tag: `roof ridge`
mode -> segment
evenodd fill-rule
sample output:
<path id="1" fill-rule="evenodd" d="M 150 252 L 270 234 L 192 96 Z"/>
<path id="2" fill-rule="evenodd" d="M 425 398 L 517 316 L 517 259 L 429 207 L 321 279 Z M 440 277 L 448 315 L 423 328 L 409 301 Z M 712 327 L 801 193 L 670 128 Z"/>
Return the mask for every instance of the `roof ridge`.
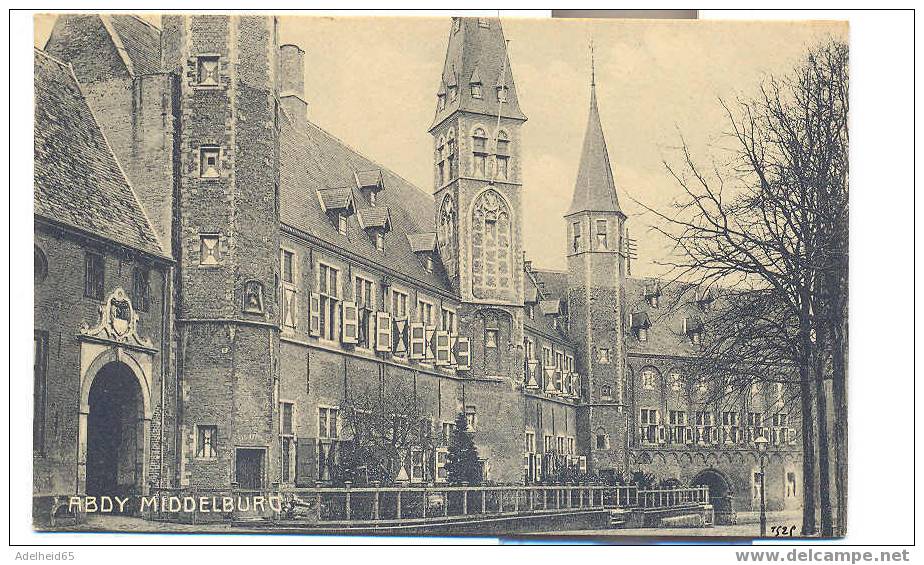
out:
<path id="1" fill-rule="evenodd" d="M 70 63 L 64 61 L 52 55 L 43 49 L 38 47 L 33 47 L 33 51 L 38 54 L 41 55 L 63 67 L 68 68 L 72 68 Z"/>

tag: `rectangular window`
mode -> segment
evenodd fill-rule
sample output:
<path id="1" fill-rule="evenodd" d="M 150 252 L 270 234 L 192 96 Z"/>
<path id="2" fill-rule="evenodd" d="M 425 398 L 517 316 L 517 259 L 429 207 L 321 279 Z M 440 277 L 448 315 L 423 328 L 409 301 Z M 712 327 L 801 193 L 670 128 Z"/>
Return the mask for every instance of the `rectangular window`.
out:
<path id="1" fill-rule="evenodd" d="M 283 330 L 295 330 L 297 323 L 297 289 L 296 285 L 297 271 L 297 265 L 295 253 L 289 250 L 281 249 L 281 256 L 282 283 L 281 294 L 281 304 L 280 312 L 283 326 Z"/>
<path id="2" fill-rule="evenodd" d="M 448 475 L 445 467 L 448 461 L 448 451 L 444 448 L 436 448 L 435 467 L 435 474 L 436 482 L 441 483 L 446 482 Z"/>
<path id="3" fill-rule="evenodd" d="M 597 250 L 604 250 L 608 249 L 607 230 L 608 232 L 607 220 L 603 219 L 598 219 L 596 222 L 596 232 Z"/>
<path id="4" fill-rule="evenodd" d="M 149 311 L 150 307 L 150 292 L 149 279 L 150 271 L 148 267 L 141 265 L 135 267 L 133 274 L 133 305 L 138 311 L 145 312 Z"/>
<path id="5" fill-rule="evenodd" d="M 449 445 L 451 439 L 455 424 L 452 422 L 443 422 L 441 426 L 441 435 L 442 441 L 444 445 Z"/>
<path id="6" fill-rule="evenodd" d="M 337 323 L 339 311 L 340 296 L 339 281 L 339 270 L 326 264 L 319 263 L 319 324 L 320 336 L 325 339 L 334 340 L 338 337 Z"/>
<path id="7" fill-rule="evenodd" d="M 639 426 L 640 438 L 643 443 L 656 443 L 659 439 L 658 435 L 659 415 L 657 409 L 652 409 L 640 408 Z"/>
<path id="8" fill-rule="evenodd" d="M 580 222 L 574 222 L 572 226 L 572 251 L 576 252 L 580 251 L 581 247 L 581 226 Z"/>
<path id="9" fill-rule="evenodd" d="M 319 407 L 319 428 L 318 437 L 324 439 L 335 439 L 339 438 L 339 409 L 335 407 Z"/>
<path id="10" fill-rule="evenodd" d="M 552 453 L 554 450 L 554 440 L 553 436 L 549 435 L 544 435 L 544 453 Z"/>
<path id="11" fill-rule="evenodd" d="M 497 173 L 497 178 L 504 180 L 508 180 L 509 168 L 509 157 L 505 156 L 497 155 L 495 161 L 496 159 Z"/>
<path id="12" fill-rule="evenodd" d="M 197 425 L 197 432 L 196 457 L 199 458 L 211 459 L 217 457 L 217 426 L 211 425 Z"/>
<path id="13" fill-rule="evenodd" d="M 796 496 L 796 476 L 794 472 L 786 472 L 786 489 L 785 494 L 786 498 L 792 498 Z"/>
<path id="14" fill-rule="evenodd" d="M 446 308 L 442 308 L 441 313 L 441 328 L 442 330 L 451 334 L 455 334 L 457 329 L 456 326 L 456 313 L 453 311 Z"/>
<path id="15" fill-rule="evenodd" d="M 217 178 L 221 176 L 220 148 L 216 146 L 200 146 L 200 177 L 205 178 Z"/>
<path id="16" fill-rule="evenodd" d="M 525 435 L 525 452 L 528 454 L 535 453 L 536 446 L 535 437 L 535 433 L 531 431 L 527 431 Z"/>
<path id="17" fill-rule="evenodd" d="M 205 266 L 216 266 L 220 264 L 221 255 L 220 250 L 220 236 L 217 234 L 200 234 L 200 265 Z"/>
<path id="18" fill-rule="evenodd" d="M 738 413 L 733 411 L 727 411 L 722 413 L 722 427 L 723 443 L 739 443 Z"/>
<path id="19" fill-rule="evenodd" d="M 392 288 L 391 295 L 391 310 L 392 316 L 396 319 L 403 319 L 407 318 L 408 294 Z"/>
<path id="20" fill-rule="evenodd" d="M 294 253 L 287 250 L 282 250 L 282 263 L 283 283 L 295 283 L 295 276 Z"/>
<path id="21" fill-rule="evenodd" d="M 284 402 L 280 402 L 280 434 L 284 436 L 294 436 L 294 404 L 291 402 Z"/>
<path id="22" fill-rule="evenodd" d="M 357 345 L 364 348 L 370 348 L 372 343 L 372 337 L 374 332 L 375 290 L 373 281 L 358 275 L 354 277 L 353 294 L 354 292 L 354 301 L 357 308 L 358 330 Z"/>
<path id="23" fill-rule="evenodd" d="M 489 348 L 497 348 L 498 338 L 498 329 L 487 329 L 485 332 L 485 346 Z"/>
<path id="24" fill-rule="evenodd" d="M 102 300 L 104 294 L 105 268 L 104 259 L 102 255 L 96 253 L 88 252 L 86 256 L 85 291 L 85 296 L 98 300 Z"/>
<path id="25" fill-rule="evenodd" d="M 419 299 L 418 299 L 416 307 L 416 316 L 417 322 L 421 323 L 428 327 L 434 326 L 434 308 L 432 303 Z"/>
<path id="26" fill-rule="evenodd" d="M 466 419 L 469 431 L 475 431 L 477 426 L 477 417 L 476 410 L 475 406 L 466 406 L 465 411 Z"/>
<path id="27" fill-rule="evenodd" d="M 561 436 L 560 436 L 556 438 L 556 441 L 557 453 L 561 454 L 565 454 L 566 453 L 565 448 L 565 438 Z"/>
<path id="28" fill-rule="evenodd" d="M 44 453 L 45 437 L 45 428 L 47 377 L 47 350 L 48 336 L 46 332 L 34 331 L 34 397 L 33 420 L 33 452 Z"/>
<path id="29" fill-rule="evenodd" d="M 288 483 L 292 481 L 294 475 L 293 470 L 293 464 L 294 438 L 290 437 L 280 437 L 281 459 L 281 479 L 283 483 Z"/>
<path id="30" fill-rule="evenodd" d="M 342 235 L 346 235 L 347 229 L 347 218 L 346 214 L 340 213 L 337 217 L 337 226 L 338 232 Z"/>
<path id="31" fill-rule="evenodd" d="M 610 352 L 609 348 L 598 348 L 598 362 L 601 364 L 609 364 L 609 352 Z"/>
<path id="32" fill-rule="evenodd" d="M 669 423 L 671 427 L 670 434 L 670 439 L 671 443 L 684 443 L 687 420 L 685 411 L 670 410 L 669 415 Z"/>
<path id="33" fill-rule="evenodd" d="M 219 57 L 216 55 L 208 55 L 197 57 L 197 83 L 201 86 L 217 86 L 220 84 L 219 67 Z"/>

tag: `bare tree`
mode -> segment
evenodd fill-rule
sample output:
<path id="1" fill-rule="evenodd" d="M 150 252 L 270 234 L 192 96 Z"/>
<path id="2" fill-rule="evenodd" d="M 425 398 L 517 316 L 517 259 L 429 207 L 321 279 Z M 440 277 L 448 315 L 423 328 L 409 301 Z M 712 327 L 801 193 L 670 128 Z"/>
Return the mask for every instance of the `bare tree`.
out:
<path id="1" fill-rule="evenodd" d="M 673 276 L 702 289 L 736 288 L 725 296 L 723 307 L 703 322 L 709 338 L 704 343 L 700 369 L 732 379 L 736 391 L 755 381 L 794 381 L 798 383 L 803 441 L 803 536 L 816 534 L 815 482 L 819 486 L 821 535 L 833 535 L 829 480 L 829 458 L 826 378 L 834 372 L 836 484 L 838 491 L 839 531 L 843 531 L 844 486 L 846 482 L 846 397 L 844 393 L 846 349 L 847 188 L 847 45 L 836 40 L 814 48 L 792 73 L 784 77 L 769 77 L 760 87 L 757 97 L 722 103 L 729 123 L 730 158 L 705 168 L 698 164 L 684 141 L 680 166 L 664 164 L 685 194 L 669 215 L 651 209 L 665 224 L 654 228 L 674 242 L 676 259 L 667 261 Z"/>
<path id="2" fill-rule="evenodd" d="M 423 414 L 420 408 L 423 404 L 410 387 L 400 382 L 387 387 L 370 387 L 352 390 L 343 407 L 343 423 L 352 440 L 352 453 L 343 455 L 342 466 L 344 471 L 362 481 L 376 481 L 387 484 L 394 483 L 399 479 L 402 468 L 409 473 L 413 457 L 419 457 L 424 474 L 430 472 L 435 442 L 431 420 Z"/>

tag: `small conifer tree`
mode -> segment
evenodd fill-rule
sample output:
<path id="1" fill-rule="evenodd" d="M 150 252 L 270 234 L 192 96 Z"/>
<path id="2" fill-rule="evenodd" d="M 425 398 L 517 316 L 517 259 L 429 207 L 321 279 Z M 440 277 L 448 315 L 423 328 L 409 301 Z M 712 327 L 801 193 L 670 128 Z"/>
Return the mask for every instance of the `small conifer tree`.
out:
<path id="1" fill-rule="evenodd" d="M 446 467 L 447 479 L 450 484 L 457 485 L 464 483 L 471 485 L 480 484 L 482 480 L 481 464 L 478 457 L 478 453 L 468 426 L 467 418 L 464 413 L 459 413 L 455 419 L 455 425 L 451 436 L 448 450 Z"/>

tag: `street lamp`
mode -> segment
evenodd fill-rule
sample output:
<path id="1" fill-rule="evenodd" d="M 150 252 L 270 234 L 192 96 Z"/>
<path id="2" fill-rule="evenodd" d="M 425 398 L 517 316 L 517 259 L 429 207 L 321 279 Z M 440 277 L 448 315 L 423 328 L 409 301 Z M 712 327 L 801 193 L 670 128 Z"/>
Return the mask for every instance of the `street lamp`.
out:
<path id="1" fill-rule="evenodd" d="M 761 435 L 756 438 L 754 442 L 760 461 L 760 533 L 761 537 L 766 537 L 766 517 L 765 494 L 765 456 L 769 442 L 767 438 Z"/>

